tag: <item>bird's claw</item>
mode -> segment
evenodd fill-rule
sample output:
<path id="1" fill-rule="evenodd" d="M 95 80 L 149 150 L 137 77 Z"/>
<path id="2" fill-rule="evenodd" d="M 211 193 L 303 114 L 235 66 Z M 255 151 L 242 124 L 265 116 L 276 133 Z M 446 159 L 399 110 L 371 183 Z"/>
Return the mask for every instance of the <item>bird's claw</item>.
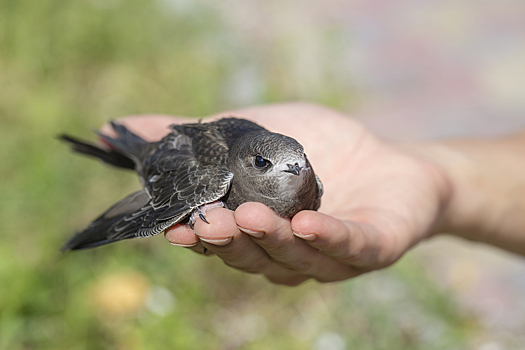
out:
<path id="1" fill-rule="evenodd" d="M 201 213 L 203 212 L 199 213 L 199 218 L 200 216 L 201 220 L 208 224 L 210 223 L 206 220 L 206 219 L 203 213 Z"/>
<path id="2" fill-rule="evenodd" d="M 225 203 L 221 201 L 214 201 L 216 202 L 209 203 L 199 207 L 194 210 L 189 219 L 189 223 L 188 223 L 191 229 L 194 230 L 194 225 L 197 219 L 198 218 L 199 218 L 204 222 L 208 224 L 210 224 L 211 223 L 207 220 L 205 215 L 207 211 L 213 208 L 221 207 L 225 207 Z"/>

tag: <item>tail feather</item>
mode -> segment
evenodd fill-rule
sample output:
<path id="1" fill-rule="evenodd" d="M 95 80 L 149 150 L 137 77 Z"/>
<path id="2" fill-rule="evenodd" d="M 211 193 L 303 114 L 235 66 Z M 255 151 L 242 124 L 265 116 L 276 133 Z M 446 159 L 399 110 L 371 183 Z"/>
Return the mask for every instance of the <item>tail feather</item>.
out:
<path id="1" fill-rule="evenodd" d="M 85 230 L 78 232 L 62 247 L 63 251 L 91 248 L 107 244 L 124 239 L 139 237 L 137 231 L 142 223 L 142 218 L 129 219 L 131 215 L 137 212 L 151 200 L 147 191 L 143 190 L 130 195 L 114 205 L 89 225 Z M 73 151 L 100 159 L 104 162 L 117 167 L 136 170 L 141 177 L 142 162 L 159 146 L 156 142 L 149 143 L 130 131 L 124 126 L 111 122 L 111 125 L 118 136 L 116 139 L 100 133 L 97 133 L 101 140 L 111 148 L 105 149 L 95 144 L 66 135 L 60 135 L 59 139 L 68 143 Z M 121 232 L 123 228 L 129 228 L 125 231 Z"/>
<path id="2" fill-rule="evenodd" d="M 81 140 L 64 134 L 57 137 L 61 140 L 67 142 L 71 146 L 72 150 L 79 153 L 97 158 L 108 164 L 118 167 L 129 169 L 135 169 L 135 162 L 127 156 L 113 149 L 104 149 L 94 144 L 87 141 Z"/>
<path id="3" fill-rule="evenodd" d="M 101 140 L 117 150 L 124 155 L 133 160 L 137 163 L 141 163 L 146 157 L 150 155 L 151 151 L 157 147 L 155 142 L 150 143 L 128 130 L 125 126 L 114 122 L 110 122 L 111 126 L 118 136 L 116 139 L 103 134 L 97 133 Z"/>
<path id="4" fill-rule="evenodd" d="M 115 123 L 116 122 L 111 121 L 110 123 L 115 132 L 119 135 L 119 140 L 126 144 L 136 144 L 147 143 L 147 141 L 146 141 L 137 135 L 133 133 L 123 125 Z"/>

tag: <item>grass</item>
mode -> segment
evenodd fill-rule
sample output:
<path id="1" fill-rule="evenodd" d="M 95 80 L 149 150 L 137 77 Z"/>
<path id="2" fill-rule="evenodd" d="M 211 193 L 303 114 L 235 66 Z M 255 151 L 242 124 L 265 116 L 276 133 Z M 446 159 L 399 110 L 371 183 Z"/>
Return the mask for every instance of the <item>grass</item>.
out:
<path id="1" fill-rule="evenodd" d="M 471 335 L 477 332 L 475 321 L 459 309 L 448 293 L 437 287 L 418 264 L 406 258 L 393 268 L 339 284 L 323 285 L 311 281 L 294 289 L 271 285 L 259 276 L 246 275 L 226 267 L 215 258 L 205 258 L 183 249 L 169 246 L 162 237 L 125 242 L 94 250 L 63 255 L 58 250 L 66 238 L 117 200 L 139 186 L 135 176 L 71 154 L 54 137 L 62 131 L 84 136 L 110 119 L 129 114 L 158 113 L 200 116 L 246 104 L 304 98 L 340 108 L 353 92 L 343 88 L 327 73 L 315 89 L 298 91 L 284 73 L 294 63 L 279 56 L 286 55 L 286 38 L 278 44 L 281 48 L 253 63 L 248 44 L 236 46 L 235 37 L 215 8 L 198 1 L 183 13 L 167 1 L 68 1 L 0 0 L 0 205 L 0 349 L 303 349 L 340 348 L 373 349 L 466 349 Z M 239 80 L 247 85 L 248 94 L 234 90 Z M 238 67 L 254 65 L 257 69 L 244 71 Z"/>

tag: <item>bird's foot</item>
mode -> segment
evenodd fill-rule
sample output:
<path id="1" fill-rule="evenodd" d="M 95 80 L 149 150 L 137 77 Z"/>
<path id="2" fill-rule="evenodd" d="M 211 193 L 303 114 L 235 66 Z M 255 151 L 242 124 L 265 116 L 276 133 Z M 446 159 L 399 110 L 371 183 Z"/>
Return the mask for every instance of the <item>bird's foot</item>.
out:
<path id="1" fill-rule="evenodd" d="M 194 225 L 197 220 L 197 218 L 199 218 L 206 223 L 209 224 L 205 216 L 207 211 L 213 208 L 224 207 L 225 207 L 225 203 L 221 201 L 216 201 L 209 203 L 199 207 L 194 210 L 191 215 L 189 219 L 189 225 L 192 230 L 194 229 Z"/>

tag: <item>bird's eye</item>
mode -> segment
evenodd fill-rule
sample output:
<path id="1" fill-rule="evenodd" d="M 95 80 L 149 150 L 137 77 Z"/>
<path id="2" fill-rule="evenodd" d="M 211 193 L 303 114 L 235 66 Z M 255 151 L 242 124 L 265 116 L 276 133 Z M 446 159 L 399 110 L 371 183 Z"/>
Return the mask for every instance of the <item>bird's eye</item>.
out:
<path id="1" fill-rule="evenodd" d="M 257 155 L 254 160 L 254 163 L 255 167 L 259 168 L 263 168 L 271 164 L 270 161 L 267 160 L 262 157 L 263 156 Z"/>

